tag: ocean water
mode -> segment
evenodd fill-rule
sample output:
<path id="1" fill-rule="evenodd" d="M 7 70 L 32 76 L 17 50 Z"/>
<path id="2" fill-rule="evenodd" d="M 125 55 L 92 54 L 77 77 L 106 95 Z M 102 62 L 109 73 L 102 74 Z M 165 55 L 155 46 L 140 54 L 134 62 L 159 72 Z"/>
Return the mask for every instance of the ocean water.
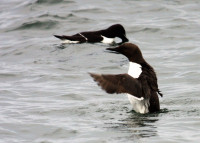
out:
<path id="1" fill-rule="evenodd" d="M 0 7 L 0 127 L 0 143 L 25 143 L 29 142 L 38 143 L 64 143 L 68 142 L 73 143 L 101 143 L 120 142 L 133 143 L 182 143 L 186 142 L 195 143 L 199 142 L 200 138 L 200 54 L 200 0 L 103 0 L 99 1 L 89 0 L 0 0 Z M 108 53 L 105 49 L 114 45 L 98 44 L 70 44 L 62 45 L 59 40 L 52 36 L 55 34 L 63 34 L 68 35 L 83 31 L 96 30 L 104 29 L 115 23 L 121 23 L 125 28 L 130 42 L 137 44 L 140 48 L 145 58 L 154 68 L 157 74 L 159 87 L 165 97 L 160 98 L 161 110 L 159 113 L 141 115 L 132 111 L 131 106 L 126 96 L 122 94 L 108 94 L 100 89 L 88 74 L 88 72 L 118 74 L 128 72 L 128 61 L 124 56 Z"/>

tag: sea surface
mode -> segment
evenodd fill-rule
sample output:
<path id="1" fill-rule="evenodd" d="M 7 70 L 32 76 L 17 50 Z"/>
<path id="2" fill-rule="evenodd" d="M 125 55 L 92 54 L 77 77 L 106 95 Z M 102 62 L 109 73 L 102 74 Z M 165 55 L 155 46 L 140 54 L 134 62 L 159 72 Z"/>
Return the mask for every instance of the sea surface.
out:
<path id="1" fill-rule="evenodd" d="M 0 143 L 108 143 L 112 142 L 117 143 L 196 143 L 200 141 L 200 0 L 195 0 L 0 0 Z M 128 72 L 128 61 L 126 57 L 106 52 L 106 48 L 116 46 L 105 44 L 63 44 L 53 36 L 54 34 L 69 35 L 83 31 L 98 30 L 106 28 L 118 22 L 125 27 L 129 41 L 139 46 L 147 62 L 153 66 L 157 74 L 159 87 L 164 95 L 160 100 L 161 112 L 142 115 L 134 112 L 125 94 L 107 94 L 93 81 L 87 72 L 116 74 Z"/>

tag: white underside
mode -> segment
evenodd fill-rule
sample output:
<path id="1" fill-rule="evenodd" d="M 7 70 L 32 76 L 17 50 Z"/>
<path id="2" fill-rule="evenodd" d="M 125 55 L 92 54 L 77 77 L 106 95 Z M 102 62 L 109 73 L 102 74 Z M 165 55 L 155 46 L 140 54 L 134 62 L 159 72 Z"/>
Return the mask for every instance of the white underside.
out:
<path id="1" fill-rule="evenodd" d="M 114 42 L 114 38 L 108 38 L 104 36 L 103 37 L 102 35 L 103 39 L 101 42 L 103 43 L 110 44 Z M 75 43 L 79 43 L 79 41 L 63 40 L 62 39 L 62 43 L 67 44 Z M 87 38 L 86 39 L 87 41 Z"/>
<path id="2" fill-rule="evenodd" d="M 149 104 L 149 101 L 144 99 L 143 97 L 139 98 L 136 97 L 132 95 L 128 94 L 127 93 L 128 97 L 128 98 L 133 108 L 133 110 L 134 110 L 139 113 L 144 114 L 149 112 L 148 108 Z"/>
<path id="3" fill-rule="evenodd" d="M 79 41 L 75 41 L 67 40 L 62 40 L 62 43 L 67 44 L 75 43 L 79 43 Z"/>
<path id="4" fill-rule="evenodd" d="M 149 112 L 148 108 L 149 106 L 149 101 L 144 99 L 143 97 L 139 98 L 138 98 L 133 95 L 127 94 L 128 96 L 128 98 L 133 108 L 133 110 L 134 110 L 139 113 L 144 114 Z M 128 74 L 134 78 L 138 78 L 142 72 L 141 65 L 133 62 L 129 62 L 129 67 Z"/>
<path id="5" fill-rule="evenodd" d="M 110 44 L 114 42 L 114 38 L 107 38 L 107 37 L 100 35 L 104 38 L 103 39 L 101 42 L 103 43 Z"/>

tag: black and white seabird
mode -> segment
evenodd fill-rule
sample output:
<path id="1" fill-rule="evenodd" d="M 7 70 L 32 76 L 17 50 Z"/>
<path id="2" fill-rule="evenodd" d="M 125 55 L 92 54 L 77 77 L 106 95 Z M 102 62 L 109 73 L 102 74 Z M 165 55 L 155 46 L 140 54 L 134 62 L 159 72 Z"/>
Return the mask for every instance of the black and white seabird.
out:
<path id="1" fill-rule="evenodd" d="M 84 43 L 86 42 L 91 43 L 100 42 L 109 44 L 114 42 L 114 38 L 116 37 L 121 38 L 122 42 L 120 43 L 128 42 L 128 39 L 126 37 L 126 32 L 124 28 L 121 24 L 117 24 L 113 25 L 108 28 L 103 30 L 95 31 L 81 32 L 71 36 L 69 36 L 61 35 L 63 36 L 55 35 L 54 36 L 62 40 L 62 43 Z"/>
<path id="2" fill-rule="evenodd" d="M 130 43 L 124 43 L 124 44 L 118 47 L 114 48 L 107 48 L 110 52 L 115 53 L 122 54 L 128 58 L 129 62 L 129 67 L 128 74 L 119 74 L 115 75 L 109 74 L 99 74 L 89 73 L 102 89 L 111 94 L 115 93 L 119 94 L 120 93 L 126 93 L 130 102 L 132 105 L 133 109 L 137 112 L 142 114 L 155 112 L 160 110 L 160 107 L 158 95 L 162 96 L 162 94 L 158 88 L 157 79 L 156 74 L 153 68 L 147 63 L 143 57 L 141 52 L 138 46 L 134 44 Z"/>

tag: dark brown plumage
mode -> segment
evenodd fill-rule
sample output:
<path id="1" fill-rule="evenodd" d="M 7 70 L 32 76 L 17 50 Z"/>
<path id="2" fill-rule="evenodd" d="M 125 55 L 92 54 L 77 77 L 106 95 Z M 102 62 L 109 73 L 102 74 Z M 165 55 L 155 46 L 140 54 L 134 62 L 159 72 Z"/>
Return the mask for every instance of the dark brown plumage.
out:
<path id="1" fill-rule="evenodd" d="M 144 100 L 146 102 L 144 106 L 144 107 L 148 105 L 148 112 L 152 112 L 159 111 L 160 107 L 158 95 L 158 93 L 161 97 L 162 95 L 158 87 L 156 74 L 153 68 L 145 61 L 139 48 L 136 44 L 127 43 L 115 48 L 108 48 L 107 50 L 111 51 L 115 53 L 119 53 L 125 55 L 129 60 L 131 62 L 135 64 L 139 67 L 141 66 L 141 72 L 138 77 L 134 77 L 128 74 L 109 75 L 101 74 L 102 75 L 90 73 L 91 77 L 97 82 L 99 86 L 108 93 L 112 94 L 115 93 L 119 94 L 120 93 L 127 93 L 135 97 L 140 101 Z M 143 112 L 142 110 L 141 113 Z"/>
<path id="2" fill-rule="evenodd" d="M 107 29 L 96 31 L 81 32 L 74 35 L 68 36 L 64 35 L 60 36 L 58 35 L 54 35 L 55 37 L 60 39 L 63 40 L 77 41 L 77 43 L 82 43 L 86 42 L 93 43 L 98 42 L 102 42 L 103 38 L 102 36 L 106 37 L 107 38 L 113 38 L 118 37 L 122 39 L 122 42 L 120 43 L 128 42 L 128 39 L 126 37 L 126 33 L 124 27 L 120 24 L 116 24 L 114 25 L 113 25 L 107 28 Z"/>

